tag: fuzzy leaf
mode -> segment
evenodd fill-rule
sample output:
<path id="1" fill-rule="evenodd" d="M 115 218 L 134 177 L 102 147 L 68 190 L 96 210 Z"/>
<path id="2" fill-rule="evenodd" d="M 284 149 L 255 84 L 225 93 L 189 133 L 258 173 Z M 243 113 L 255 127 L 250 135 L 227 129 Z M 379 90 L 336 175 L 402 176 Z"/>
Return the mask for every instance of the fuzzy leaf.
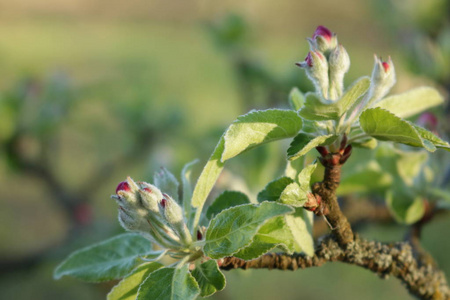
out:
<path id="1" fill-rule="evenodd" d="M 207 297 L 213 294 L 218 291 L 220 291 L 224 288 L 226 284 L 226 280 L 224 275 L 219 269 L 216 260 L 209 260 L 206 262 L 201 264 L 197 264 L 195 269 L 192 271 L 192 275 L 196 280 L 199 286 L 201 291 L 199 296 Z"/>
<path id="2" fill-rule="evenodd" d="M 230 208 L 221 212 L 217 216 L 212 219 L 206 232 L 206 241 L 203 249 L 205 254 L 210 257 L 216 259 L 231 255 L 250 244 L 254 236 L 262 225 L 271 218 L 276 216 L 292 212 L 292 208 L 284 205 L 273 202 L 263 202 L 260 204 L 247 204 Z"/>
<path id="3" fill-rule="evenodd" d="M 195 299 L 200 293 L 200 289 L 194 277 L 190 273 L 188 269 L 188 265 L 185 265 L 180 268 L 163 268 L 151 273 L 141 285 L 138 291 L 138 296 L 135 300 L 146 300 L 150 299 L 159 300 L 184 300 Z"/>
<path id="4" fill-rule="evenodd" d="M 292 234 L 285 222 L 285 216 L 278 216 L 267 221 L 258 231 L 250 245 L 242 249 L 238 252 L 234 254 L 234 256 L 245 260 L 249 260 L 254 259 L 268 252 L 278 246 L 281 246 L 286 252 L 291 253 L 295 251 L 300 251 L 295 246 Z"/>
<path id="5" fill-rule="evenodd" d="M 284 216 L 287 227 L 292 233 L 293 240 L 296 245 L 296 252 L 300 252 L 300 249 L 308 255 L 313 256 L 315 251 L 314 246 L 314 240 L 312 235 L 313 221 L 314 214 L 311 212 L 309 212 L 302 208 L 295 208 L 295 213 Z"/>
<path id="6" fill-rule="evenodd" d="M 299 185 L 295 182 L 290 184 L 283 190 L 283 191 L 280 196 L 280 201 L 281 203 L 297 207 L 302 207 L 306 201 L 307 199 L 305 191 L 302 190 Z"/>
<path id="7" fill-rule="evenodd" d="M 360 115 L 360 123 L 363 130 L 369 135 L 379 140 L 396 142 L 418 147 L 422 147 L 432 152 L 436 149 L 432 143 L 423 140 L 416 129 L 408 122 L 398 117 L 386 110 L 379 108 L 373 108 L 371 109 L 367 109 Z"/>
<path id="8" fill-rule="evenodd" d="M 438 148 L 441 148 L 450 151 L 450 144 L 447 142 L 441 139 L 435 135 L 431 132 L 421 127 L 414 124 L 412 124 L 422 138 L 423 140 L 427 140 L 428 141 Z"/>
<path id="9" fill-rule="evenodd" d="M 443 98 L 436 89 L 429 87 L 420 87 L 401 94 L 388 97 L 382 100 L 375 104 L 375 107 L 379 107 L 385 109 L 389 111 L 395 115 L 402 118 L 407 118 L 414 115 L 426 110 L 432 107 L 439 105 L 443 103 Z"/>
<path id="10" fill-rule="evenodd" d="M 288 159 L 292 161 L 299 158 L 299 157 L 303 156 L 312 149 L 320 145 L 327 145 L 333 142 L 337 137 L 331 134 L 315 137 L 316 136 L 306 134 L 304 133 L 300 133 L 294 138 L 289 147 L 287 151 Z"/>
<path id="11" fill-rule="evenodd" d="M 280 197 L 281 194 L 286 187 L 290 184 L 294 182 L 294 180 L 288 177 L 282 177 L 280 178 L 275 180 L 266 185 L 266 187 L 259 193 L 258 194 L 257 198 L 258 202 L 269 201 L 277 201 Z"/>
<path id="12" fill-rule="evenodd" d="M 289 103 L 292 109 L 296 110 L 297 111 L 303 107 L 304 106 L 305 98 L 304 94 L 296 87 L 294 87 L 291 91 L 289 95 Z"/>
<path id="13" fill-rule="evenodd" d="M 63 276 L 68 275 L 85 281 L 94 282 L 98 282 L 120 278 L 126 275 L 138 264 L 140 256 L 144 256 L 151 251 L 151 246 L 150 242 L 139 234 L 129 233 L 125 233 L 117 236 L 100 243 L 81 249 L 73 253 L 54 270 L 54 278 L 58 279 Z"/>
<path id="14" fill-rule="evenodd" d="M 370 77 L 362 77 L 356 81 L 350 86 L 342 97 L 336 102 L 331 105 L 337 106 L 338 116 L 340 117 L 352 107 L 354 107 L 358 99 L 362 99 L 362 97 L 367 91 L 370 85 Z"/>
<path id="15" fill-rule="evenodd" d="M 299 114 L 301 117 L 307 120 L 315 121 L 334 120 L 339 118 L 339 112 L 337 106 L 331 104 L 335 102 L 326 103 L 321 100 L 317 94 L 313 93 L 306 93 L 306 100 L 303 108 L 300 109 Z"/>
<path id="16" fill-rule="evenodd" d="M 225 191 L 215 199 L 213 203 L 209 206 L 206 213 L 206 218 L 210 219 L 214 216 L 220 213 L 221 211 L 231 207 L 243 204 L 247 204 L 251 202 L 248 197 L 244 194 L 240 192 L 234 191 Z"/>
<path id="17" fill-rule="evenodd" d="M 220 159 L 224 150 L 224 139 L 222 136 L 214 151 L 201 173 L 196 184 L 193 194 L 192 199 L 192 206 L 196 208 L 202 207 L 219 176 L 223 169 L 224 164 Z"/>
<path id="18" fill-rule="evenodd" d="M 183 191 L 183 202 L 182 200 L 185 216 L 188 221 L 189 221 L 192 208 L 191 204 L 192 192 L 191 175 L 193 166 L 198 162 L 198 160 L 194 160 L 184 166 L 181 172 L 181 176 Z"/>
<path id="19" fill-rule="evenodd" d="M 245 151 L 265 143 L 295 136 L 302 127 L 302 121 L 295 111 L 289 110 L 283 110 L 271 109 L 262 111 L 253 111 L 245 115 L 241 116 L 231 124 L 225 134 L 225 148 L 221 160 L 223 162 L 231 158 L 236 156 Z"/>
<path id="20" fill-rule="evenodd" d="M 107 296 L 107 300 L 135 300 L 138 292 L 139 287 L 143 280 L 149 276 L 153 272 L 163 267 L 161 263 L 151 262 L 150 263 L 146 263 L 139 266 L 130 274 L 123 279 L 109 292 Z"/>
<path id="21" fill-rule="evenodd" d="M 165 168 L 161 168 L 159 171 L 155 172 L 154 177 L 154 183 L 162 192 L 167 194 L 177 201 L 178 201 L 178 189 L 179 185 L 178 181 L 174 175 L 169 171 Z"/>

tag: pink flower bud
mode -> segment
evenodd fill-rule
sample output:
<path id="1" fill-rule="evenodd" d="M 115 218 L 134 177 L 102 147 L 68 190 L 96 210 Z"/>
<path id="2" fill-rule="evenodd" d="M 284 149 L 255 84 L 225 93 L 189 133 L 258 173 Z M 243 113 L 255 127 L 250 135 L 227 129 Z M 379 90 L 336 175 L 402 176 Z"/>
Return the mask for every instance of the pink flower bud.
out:
<path id="1" fill-rule="evenodd" d="M 318 26 L 313 35 L 313 39 L 314 39 L 319 36 L 321 36 L 327 40 L 327 41 L 331 41 L 331 40 L 333 36 L 332 32 L 327 28 L 325 26 L 319 25 L 321 26 Z"/>
<path id="2" fill-rule="evenodd" d="M 126 181 L 124 181 L 119 183 L 116 189 L 116 194 L 120 191 L 130 192 L 131 190 L 131 189 L 129 185 Z"/>
<path id="3" fill-rule="evenodd" d="M 390 67 L 389 63 L 385 62 L 382 62 L 382 65 L 386 73 L 387 72 L 388 72 L 390 68 Z"/>
<path id="4" fill-rule="evenodd" d="M 161 205 L 164 209 L 166 207 L 167 201 L 165 198 L 163 198 L 160 203 L 161 203 Z"/>

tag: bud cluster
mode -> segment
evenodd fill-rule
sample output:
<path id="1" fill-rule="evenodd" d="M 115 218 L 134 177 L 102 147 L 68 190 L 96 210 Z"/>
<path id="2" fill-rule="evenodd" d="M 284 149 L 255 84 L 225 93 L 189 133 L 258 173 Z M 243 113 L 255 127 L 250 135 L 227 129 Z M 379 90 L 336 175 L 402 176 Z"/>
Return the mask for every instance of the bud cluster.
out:
<path id="1" fill-rule="evenodd" d="M 310 46 L 310 51 L 303 62 L 296 63 L 296 65 L 305 69 L 307 74 L 316 87 L 316 90 L 321 94 L 323 98 L 335 101 L 341 97 L 343 92 L 343 79 L 350 66 L 350 61 L 349 56 L 344 47 L 338 43 L 336 34 L 332 33 L 329 29 L 323 26 L 318 26 L 312 38 L 307 38 Z"/>
<path id="2" fill-rule="evenodd" d="M 119 204 L 119 222 L 126 230 L 139 232 L 153 242 L 159 244 L 162 248 L 179 250 L 189 248 L 192 243 L 192 236 L 185 222 L 183 210 L 179 204 L 168 195 L 162 192 L 154 185 L 144 182 L 134 182 L 129 176 L 126 181 L 119 183 L 116 189 L 116 195 L 111 196 Z"/>

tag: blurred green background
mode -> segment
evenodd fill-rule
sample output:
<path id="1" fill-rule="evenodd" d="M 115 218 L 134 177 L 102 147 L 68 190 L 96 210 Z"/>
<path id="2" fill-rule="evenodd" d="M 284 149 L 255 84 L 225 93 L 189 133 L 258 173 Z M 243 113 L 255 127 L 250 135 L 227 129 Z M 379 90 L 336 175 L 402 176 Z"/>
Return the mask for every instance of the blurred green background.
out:
<path id="1" fill-rule="evenodd" d="M 287 94 L 294 85 L 305 91 L 312 88 L 294 62 L 304 59 L 308 48 L 305 38 L 312 35 L 317 25 L 325 25 L 338 34 L 339 40 L 350 54 L 352 66 L 346 79 L 347 83 L 372 72 L 373 52 L 384 57 L 391 55 L 396 67 L 398 81 L 393 92 L 399 92 L 418 85 L 432 85 L 448 96 L 450 51 L 449 4 L 446 0 L 413 1 L 367 1 L 357 0 L 275 1 L 259 0 L 235 1 L 173 0 L 169 1 L 117 0 L 42 1 L 24 0 L 8 1 L 0 0 L 0 241 L 0 299 L 103 299 L 114 283 L 86 284 L 70 278 L 53 281 L 52 270 L 71 251 L 123 231 L 117 221 L 117 208 L 110 196 L 119 182 L 129 175 L 138 180 L 151 180 L 153 172 L 163 165 L 177 175 L 185 163 L 199 157 L 204 164 L 227 125 L 238 116 L 253 108 L 287 107 Z M 226 271 L 228 286 L 213 299 L 411 299 L 397 279 L 381 280 L 368 271 L 336 263 L 319 268 L 293 272 L 265 271 Z M 445 237 L 450 221 L 440 217 L 425 229 L 424 244 L 446 272 L 450 275 L 450 242 Z M 235 185 L 242 179 L 250 181 L 250 190 L 257 191 L 279 174 L 276 166 L 259 170 L 257 175 L 236 163 L 229 168 L 239 173 L 239 177 L 230 173 Z M 402 239 L 406 229 L 398 225 L 375 225 L 363 227 L 361 234 L 385 241 Z"/>

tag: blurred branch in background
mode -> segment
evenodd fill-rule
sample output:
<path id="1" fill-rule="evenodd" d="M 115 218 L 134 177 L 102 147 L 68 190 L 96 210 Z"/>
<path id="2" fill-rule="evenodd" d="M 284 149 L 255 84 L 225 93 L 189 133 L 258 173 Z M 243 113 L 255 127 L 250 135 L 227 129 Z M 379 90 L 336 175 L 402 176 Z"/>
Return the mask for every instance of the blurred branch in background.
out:
<path id="1" fill-rule="evenodd" d="M 100 189 L 112 179 L 117 170 L 136 165 L 150 155 L 154 148 L 163 138 L 159 128 L 164 128 L 164 135 L 173 132 L 181 120 L 181 114 L 176 109 L 170 114 L 153 114 L 153 118 L 148 118 L 148 114 L 156 111 L 151 100 L 146 97 L 139 97 L 132 102 L 119 102 L 113 105 L 113 121 L 119 123 L 121 130 L 114 135 L 117 155 L 112 158 L 102 153 L 101 140 L 96 141 L 99 153 L 94 154 L 100 158 L 90 174 L 76 187 L 71 186 L 58 169 L 57 159 L 63 151 L 62 146 L 68 140 L 63 131 L 71 117 L 71 112 L 79 105 L 77 92 L 66 75 L 62 73 L 56 73 L 47 80 L 29 78 L 20 82 L 0 98 L 0 151 L 11 172 L 18 176 L 32 177 L 48 190 L 53 204 L 63 213 L 68 225 L 68 230 L 62 244 L 71 244 L 85 232 L 92 227 L 93 217 L 92 205 Z M 0 276 L 27 269 L 43 261 L 56 246 L 51 244 L 46 248 L 22 257 L 0 257 Z M 35 195 L 34 201 L 44 201 L 43 195 Z M 75 160 L 82 160 L 84 157 L 71 157 Z M 105 126 L 102 130 L 116 130 Z M 124 143 L 124 137 L 131 141 Z M 72 169 L 69 173 L 78 172 Z M 77 153 L 82 156 L 86 153 Z"/>

